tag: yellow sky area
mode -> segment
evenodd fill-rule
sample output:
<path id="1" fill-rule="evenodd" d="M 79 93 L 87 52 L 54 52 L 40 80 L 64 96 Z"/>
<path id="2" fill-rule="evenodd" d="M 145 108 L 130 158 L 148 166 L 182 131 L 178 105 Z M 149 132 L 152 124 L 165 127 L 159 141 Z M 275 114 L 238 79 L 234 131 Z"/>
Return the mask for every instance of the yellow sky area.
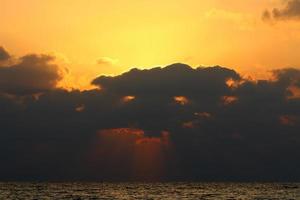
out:
<path id="1" fill-rule="evenodd" d="M 147 68 L 179 62 L 183 62 L 193 66 L 206 65 L 220 65 L 236 69 L 241 73 L 264 77 L 269 69 L 291 66 L 300 66 L 300 60 L 297 52 L 300 52 L 300 34 L 299 21 L 283 21 L 271 25 L 261 20 L 261 14 L 266 8 L 281 7 L 282 1 L 278 0 L 180 0 L 151 0 L 113 0 L 109 1 L 99 0 L 42 0 L 28 0 L 24 1 L 16 0 L 0 0 L 0 45 L 5 46 L 14 56 L 19 56 L 29 53 L 43 53 L 54 52 L 62 55 L 66 58 L 70 73 L 64 84 L 77 86 L 82 88 L 87 86 L 89 81 L 100 74 L 119 74 L 133 67 Z"/>

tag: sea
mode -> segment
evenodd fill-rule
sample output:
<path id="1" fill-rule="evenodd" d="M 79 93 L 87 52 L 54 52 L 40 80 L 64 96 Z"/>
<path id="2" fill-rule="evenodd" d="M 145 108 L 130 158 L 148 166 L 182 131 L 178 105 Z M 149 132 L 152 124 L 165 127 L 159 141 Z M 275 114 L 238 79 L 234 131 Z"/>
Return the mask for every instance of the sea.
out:
<path id="1" fill-rule="evenodd" d="M 78 182 L 70 183 L 48 183 L 44 182 L 34 183 L 2 182 L 0 185 L 0 200 L 50 200 L 111 200 L 117 199 L 126 200 L 175 200 L 179 199 L 188 200 L 209 200 L 213 199 L 220 200 L 300 200 L 300 183 L 199 183 L 191 182 L 157 183 L 83 183 Z"/>

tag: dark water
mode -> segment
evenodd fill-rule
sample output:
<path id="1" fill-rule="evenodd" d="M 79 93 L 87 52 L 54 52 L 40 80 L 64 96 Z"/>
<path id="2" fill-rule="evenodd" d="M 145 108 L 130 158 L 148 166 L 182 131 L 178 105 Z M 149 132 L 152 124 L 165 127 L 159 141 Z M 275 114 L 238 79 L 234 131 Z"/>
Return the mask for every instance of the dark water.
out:
<path id="1" fill-rule="evenodd" d="M 124 200 L 135 199 L 157 199 L 161 200 L 166 199 L 188 199 L 203 200 L 210 199 L 231 200 L 238 199 L 242 200 L 246 199 L 261 200 L 285 200 L 290 199 L 300 200 L 300 183 L 270 183 L 266 184 L 256 183 L 157 183 L 153 184 L 145 183 L 121 183 L 117 184 L 111 183 L 0 183 L 0 199 L 6 200 L 17 199 L 37 199 L 41 200 L 46 199 L 55 199 L 59 200 L 70 199 L 105 199 L 109 200 L 114 199 L 120 199 Z"/>

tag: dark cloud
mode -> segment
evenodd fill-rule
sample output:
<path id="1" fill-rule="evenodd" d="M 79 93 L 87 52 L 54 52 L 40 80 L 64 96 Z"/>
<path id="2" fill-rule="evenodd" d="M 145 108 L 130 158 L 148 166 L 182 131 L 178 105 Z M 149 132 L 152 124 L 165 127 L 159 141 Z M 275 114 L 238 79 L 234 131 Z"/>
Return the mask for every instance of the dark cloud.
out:
<path id="1" fill-rule="evenodd" d="M 79 92 L 56 89 L 46 91 L 37 98 L 30 96 L 12 96 L 8 94 L 0 94 L 0 132 L 1 136 L 0 147 L 0 180 L 175 180 L 222 181 L 229 180 L 242 181 L 251 180 L 276 181 L 300 181 L 300 148 L 300 98 L 290 98 L 289 86 L 299 87 L 299 69 L 286 69 L 274 71 L 274 80 L 253 81 L 242 79 L 238 73 L 230 69 L 219 67 L 198 68 L 194 69 L 185 64 L 174 64 L 163 68 L 155 68 L 147 70 L 134 69 L 116 77 L 100 76 L 92 82 L 103 89 Z"/>
<path id="2" fill-rule="evenodd" d="M 0 45 L 0 62 L 3 61 L 8 60 L 10 57 L 9 53 L 2 47 Z"/>
<path id="3" fill-rule="evenodd" d="M 23 57 L 16 61 L 18 63 L 7 66 L 0 67 L 0 92 L 5 93 L 23 95 L 38 93 L 47 91 L 55 88 L 57 83 L 61 79 L 63 75 L 63 71 L 54 63 L 55 57 L 47 55 L 39 55 L 32 54 Z"/>
<path id="4" fill-rule="evenodd" d="M 292 68 L 286 68 L 288 69 L 274 70 L 273 72 L 276 77 L 278 82 L 284 86 L 287 87 L 293 85 L 300 87 L 300 70 Z"/>
<path id="5" fill-rule="evenodd" d="M 226 84 L 226 80 L 231 78 L 238 81 L 240 77 L 235 71 L 220 67 L 202 68 L 192 69 L 190 66 L 182 64 L 174 64 L 163 68 L 158 67 L 148 70 L 133 69 L 128 72 L 116 77 L 112 77 L 102 76 L 94 80 L 92 83 L 111 93 L 116 93 L 120 95 L 156 95 L 161 94 L 173 96 L 190 96 L 199 93 L 207 92 L 219 94 L 228 92 L 228 88 Z"/>
<path id="6" fill-rule="evenodd" d="M 279 20 L 288 20 L 292 19 L 299 20 L 300 18 L 300 0 L 285 0 L 284 3 L 285 4 L 283 8 L 274 8 L 270 11 L 268 10 L 264 11 L 263 15 L 262 16 L 263 20 L 272 20 L 270 19 Z"/>

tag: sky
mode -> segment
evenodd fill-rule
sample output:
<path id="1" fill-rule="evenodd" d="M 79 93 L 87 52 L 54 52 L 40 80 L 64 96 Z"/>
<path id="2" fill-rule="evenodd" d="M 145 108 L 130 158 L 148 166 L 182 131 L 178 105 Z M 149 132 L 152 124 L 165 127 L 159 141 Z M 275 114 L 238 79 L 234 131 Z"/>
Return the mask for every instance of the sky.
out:
<path id="1" fill-rule="evenodd" d="M 285 0 L 247 0 L 243 1 L 231 0 L 181 0 L 175 1 L 169 0 L 161 1 L 131 0 L 127 1 L 117 0 L 108 1 L 98 0 L 79 0 L 75 2 L 70 0 L 28 0 L 24 1 L 14 0 L 0 0 L 0 16 L 1 20 L 0 37 L 0 44 L 10 51 L 13 56 L 20 56 L 30 53 L 49 53 L 54 54 L 69 68 L 69 75 L 62 84 L 66 87 L 84 88 L 88 86 L 91 79 L 101 74 L 108 74 L 117 75 L 133 67 L 148 68 L 180 62 L 186 63 L 194 67 L 219 65 L 235 69 L 246 75 L 250 75 L 256 78 L 265 78 L 270 70 L 275 68 L 296 67 L 300 65 L 298 56 L 300 37 L 299 20 L 288 20 L 263 20 L 263 12 L 274 8 L 283 9 L 287 6 Z"/>
<path id="2" fill-rule="evenodd" d="M 266 182 L 281 181 L 285 182 L 300 181 L 300 67 L 299 51 L 300 33 L 300 0 L 216 0 L 154 1 L 132 0 L 122 1 L 80 0 L 76 1 L 66 0 L 0 0 L 0 161 L 0 181 L 261 181 Z"/>

